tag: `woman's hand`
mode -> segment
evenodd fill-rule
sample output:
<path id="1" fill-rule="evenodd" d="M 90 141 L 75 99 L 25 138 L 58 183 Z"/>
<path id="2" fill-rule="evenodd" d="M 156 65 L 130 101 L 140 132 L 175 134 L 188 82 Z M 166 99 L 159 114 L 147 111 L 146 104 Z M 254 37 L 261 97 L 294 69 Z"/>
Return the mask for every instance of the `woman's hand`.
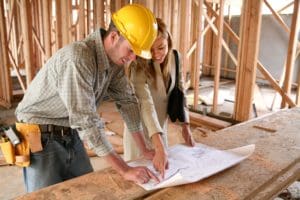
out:
<path id="1" fill-rule="evenodd" d="M 186 145 L 191 146 L 191 147 L 195 146 L 195 142 L 192 136 L 189 125 L 187 124 L 183 124 L 182 127 L 182 135 L 184 139 Z"/>
<path id="2" fill-rule="evenodd" d="M 164 179 L 165 174 L 165 170 L 168 169 L 168 157 L 167 153 L 164 148 L 162 149 L 160 149 L 155 151 L 155 155 L 153 159 L 153 165 L 156 170 L 160 173 L 162 179 Z"/>
<path id="3" fill-rule="evenodd" d="M 168 157 L 161 135 L 162 134 L 164 133 L 157 133 L 153 134 L 151 138 L 155 153 L 153 160 L 153 165 L 156 170 L 160 173 L 162 179 L 163 179 L 165 174 L 165 170 L 168 169 Z"/>

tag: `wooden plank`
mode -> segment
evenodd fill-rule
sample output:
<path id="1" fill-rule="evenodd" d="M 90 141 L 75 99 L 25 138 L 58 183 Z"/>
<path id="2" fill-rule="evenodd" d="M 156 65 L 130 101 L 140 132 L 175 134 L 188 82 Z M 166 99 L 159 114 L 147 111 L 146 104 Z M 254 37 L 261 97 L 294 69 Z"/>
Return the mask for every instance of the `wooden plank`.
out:
<path id="1" fill-rule="evenodd" d="M 27 88 L 30 83 L 34 77 L 35 73 L 34 74 L 33 57 L 32 33 L 31 35 L 32 28 L 32 21 L 30 4 L 30 0 L 20 0 L 21 23 L 21 25 L 24 45 L 23 43 L 23 52 L 25 61 L 26 79 Z"/>
<path id="2" fill-rule="evenodd" d="M 69 0 L 66 0 L 62 1 L 58 1 L 60 2 L 61 10 L 61 21 L 62 39 L 62 46 L 69 44 L 70 40 L 70 34 L 69 32 L 71 27 L 70 20 L 71 19 L 68 7 Z"/>
<path id="3" fill-rule="evenodd" d="M 229 64 L 229 58 L 228 56 L 230 55 L 226 54 L 224 60 L 224 68 L 227 69 L 223 71 L 223 75 L 224 77 L 228 77 L 228 71 L 227 71 Z M 231 23 L 232 17 L 230 10 L 231 12 L 231 8 L 230 6 L 231 5 L 227 6 L 227 14 L 228 12 L 227 18 L 227 22 L 229 25 L 230 27 Z M 227 33 L 225 41 L 227 45 L 228 43 L 229 45 L 230 39 L 230 37 L 228 33 Z M 225 20 L 224 21 L 225 23 Z"/>
<path id="4" fill-rule="evenodd" d="M 184 37 L 181 37 L 180 44 L 180 51 L 182 55 L 181 57 L 182 63 L 182 68 L 183 80 L 185 83 L 186 77 L 187 69 L 189 66 L 189 61 L 187 57 L 187 52 L 189 47 L 190 39 L 191 21 L 191 7 L 192 3 L 191 0 L 187 0 L 185 1 L 181 1 L 182 6 L 181 15 L 181 27 L 184 31 Z"/>
<path id="5" fill-rule="evenodd" d="M 96 12 L 96 28 L 105 28 L 104 19 L 104 1 L 95 0 L 94 3 L 95 3 L 94 8 L 95 8 L 94 12 Z M 82 11 L 82 8 L 81 9 Z"/>
<path id="6" fill-rule="evenodd" d="M 212 112 L 216 114 L 217 114 L 218 98 L 219 87 L 220 77 L 221 60 L 222 52 L 223 31 L 224 11 L 224 1 L 222 0 L 220 0 L 219 9 L 219 16 L 217 19 L 217 27 L 218 31 L 216 45 L 216 55 L 213 62 L 215 64 L 214 73 L 214 88 L 213 101 Z"/>
<path id="7" fill-rule="evenodd" d="M 259 60 L 257 66 L 258 69 L 263 75 L 270 83 L 273 88 L 279 93 L 281 94 L 282 98 L 284 98 L 291 107 L 294 107 L 295 105 L 295 104 L 291 98 L 284 92 L 278 84 L 277 82 L 272 76 L 260 62 Z"/>
<path id="8" fill-rule="evenodd" d="M 205 65 L 212 65 L 212 60 L 213 42 L 213 31 L 210 29 L 209 28 L 207 32 L 205 35 L 203 44 L 204 48 L 203 57 L 203 66 L 202 71 L 203 75 L 210 75 L 211 70 L 210 68 L 206 68 Z M 212 11 L 208 9 L 207 12 L 207 14 L 209 17 L 212 16 Z M 208 23 L 208 22 L 206 20 L 205 25 L 206 27 Z M 208 3 L 205 3 L 206 7 L 208 7 L 207 4 Z M 211 5 L 213 4 L 208 4 Z M 205 13 L 204 11 L 203 14 Z"/>
<path id="9" fill-rule="evenodd" d="M 280 13 L 288 8 L 294 4 L 294 0 L 292 0 L 292 1 L 277 11 L 277 13 Z"/>
<path id="10" fill-rule="evenodd" d="M 228 127 L 232 125 L 231 123 L 227 122 L 217 119 L 207 116 L 202 115 L 197 113 L 191 112 L 189 114 L 190 118 L 190 122 L 192 125 L 205 127 L 209 128 L 213 130 L 217 130 L 222 129 Z"/>
<path id="11" fill-rule="evenodd" d="M 1 75 L 0 73 L 1 86 L 0 105 L 5 106 L 3 107 L 9 108 L 11 105 L 11 86 L 9 70 L 9 65 L 8 50 L 7 52 L 8 47 L 6 29 L 5 22 L 4 9 L 4 5 L 2 0 L 0 3 L 0 53 L 1 53 L 0 58 L 1 58 L 0 65 L 0 69 Z"/>
<path id="12" fill-rule="evenodd" d="M 48 60 L 51 56 L 51 25 L 50 16 L 51 18 L 50 11 L 50 5 L 51 7 L 49 0 L 44 0 L 40 3 L 42 3 L 43 9 L 43 33 L 45 38 L 44 39 L 45 58 L 45 60 Z"/>
<path id="13" fill-rule="evenodd" d="M 290 31 L 289 27 L 286 25 L 284 21 L 281 17 L 272 7 L 267 0 L 264 0 L 265 5 L 268 7 L 275 18 L 279 23 L 285 31 L 289 33 Z M 298 0 L 294 0 L 296 1 Z"/>
<path id="14" fill-rule="evenodd" d="M 196 57 L 196 61 L 194 81 L 194 109 L 197 109 L 198 107 L 198 101 L 200 76 L 201 60 L 201 56 L 200 56 L 202 52 L 201 49 L 202 45 L 201 40 L 202 42 L 202 20 L 203 4 L 203 0 L 199 0 L 198 3 L 198 11 L 196 17 L 198 19 L 196 28 L 197 30 L 197 42 Z"/>
<path id="15" fill-rule="evenodd" d="M 262 0 L 248 1 L 244 0 L 240 30 L 241 40 L 240 40 L 238 56 L 238 66 L 236 86 L 236 98 L 235 102 L 234 114 L 233 118 L 238 121 L 244 121 L 249 119 L 252 110 L 253 96 L 257 62 L 259 42 L 260 31 L 261 21 Z"/>
<path id="16" fill-rule="evenodd" d="M 56 30 L 56 50 L 60 49 L 60 47 L 61 49 L 63 45 L 62 38 L 62 10 L 60 2 L 62 1 L 59 0 L 55 0 L 55 8 Z"/>
<path id="17" fill-rule="evenodd" d="M 79 40 L 80 40 L 84 39 L 86 35 L 85 30 L 85 0 L 80 0 L 79 9 L 79 34 L 78 32 Z M 101 4 L 97 4 L 98 7 Z M 100 2 L 98 1 L 97 1 L 98 3 Z M 98 10 L 97 13 L 98 15 Z"/>
<path id="18" fill-rule="evenodd" d="M 300 20 L 300 13 L 299 15 L 300 5 L 299 0 L 295 0 L 294 3 L 294 8 L 291 26 L 291 30 L 289 38 L 288 50 L 287 55 L 287 62 L 286 66 L 285 77 L 283 87 L 284 92 L 285 92 L 288 96 L 291 92 L 292 75 L 294 69 L 296 54 L 298 39 L 299 30 L 300 24 L 299 26 Z M 283 108 L 287 105 L 284 99 L 281 104 L 281 108 Z"/>
<path id="19" fill-rule="evenodd" d="M 300 125 L 300 108 L 294 108 L 279 111 L 262 117 L 221 130 L 215 132 L 211 132 L 205 137 L 200 134 L 194 133 L 193 135 L 196 141 L 220 149 L 229 149 L 251 144 L 255 144 L 256 148 L 253 155 L 239 164 L 233 167 L 204 180 L 189 184 L 152 191 L 146 191 L 131 182 L 126 181 L 111 168 L 95 172 L 54 185 L 43 189 L 17 198 L 18 199 L 72 199 L 76 198 L 85 199 L 109 199 L 113 200 L 122 199 L 144 199 L 151 200 L 162 199 L 166 200 L 183 199 L 195 199 L 199 200 L 216 199 L 271 199 L 280 192 L 300 177 L 300 137 L 299 133 Z M 267 124 L 278 131 L 271 133 L 258 129 L 252 127 L 254 126 L 260 126 Z"/>
<path id="20" fill-rule="evenodd" d="M 173 9 L 172 15 L 171 30 L 170 28 L 171 32 L 171 33 L 173 37 L 173 46 L 174 46 L 173 48 L 179 49 L 179 41 L 181 41 L 176 38 L 179 38 L 179 28 L 178 30 L 179 22 L 180 22 L 178 18 L 179 18 L 179 2 L 177 1 L 173 1 L 172 4 L 172 11 Z"/>

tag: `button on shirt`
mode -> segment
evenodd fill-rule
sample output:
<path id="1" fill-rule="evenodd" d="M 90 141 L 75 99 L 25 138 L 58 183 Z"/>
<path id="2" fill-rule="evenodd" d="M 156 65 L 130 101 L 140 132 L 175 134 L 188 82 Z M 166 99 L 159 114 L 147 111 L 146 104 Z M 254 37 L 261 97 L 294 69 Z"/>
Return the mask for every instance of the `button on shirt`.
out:
<path id="1" fill-rule="evenodd" d="M 83 41 L 75 42 L 61 49 L 54 54 L 40 70 L 29 86 L 25 94 L 23 99 L 19 104 L 16 110 L 17 119 L 22 122 L 38 124 L 50 124 L 70 127 L 78 130 L 80 137 L 86 141 L 89 147 L 94 150 L 97 155 L 102 156 L 106 155 L 112 151 L 112 147 L 105 137 L 104 124 L 97 112 L 97 108 L 100 104 L 104 97 L 108 95 L 115 100 L 116 105 L 131 132 L 142 131 L 137 101 L 129 84 L 124 72 L 124 67 L 111 63 L 105 53 L 102 41 L 102 37 L 106 32 L 102 30 L 93 33 Z"/>

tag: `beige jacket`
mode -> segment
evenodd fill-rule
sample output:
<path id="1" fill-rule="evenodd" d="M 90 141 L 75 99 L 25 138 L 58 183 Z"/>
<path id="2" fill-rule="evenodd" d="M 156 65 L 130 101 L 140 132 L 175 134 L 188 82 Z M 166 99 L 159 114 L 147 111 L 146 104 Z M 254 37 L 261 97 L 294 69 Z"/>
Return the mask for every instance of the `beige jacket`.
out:
<path id="1" fill-rule="evenodd" d="M 150 139 L 153 134 L 160 132 L 162 136 L 165 146 L 167 146 L 167 139 L 168 117 L 167 110 L 168 98 L 171 92 L 175 85 L 176 68 L 174 55 L 172 52 L 170 62 L 167 64 L 171 65 L 171 82 L 170 86 L 167 90 L 163 80 L 163 76 L 159 64 L 154 62 L 154 66 L 156 74 L 156 81 L 158 87 L 155 87 L 154 81 L 147 77 L 144 70 L 143 70 L 137 66 L 143 63 L 132 64 L 131 67 L 130 79 L 134 88 L 139 103 L 141 115 L 142 119 L 146 142 L 149 147 L 152 147 L 151 141 Z M 125 127 L 124 138 L 124 156 L 125 160 L 129 160 L 137 158 L 140 154 L 134 141 L 128 130 L 127 131 Z M 181 74 L 181 65 L 179 65 L 179 71 L 180 77 L 179 82 L 179 86 L 183 91 L 183 82 Z M 188 123 L 189 121 L 188 110 L 186 107 L 186 117 Z"/>

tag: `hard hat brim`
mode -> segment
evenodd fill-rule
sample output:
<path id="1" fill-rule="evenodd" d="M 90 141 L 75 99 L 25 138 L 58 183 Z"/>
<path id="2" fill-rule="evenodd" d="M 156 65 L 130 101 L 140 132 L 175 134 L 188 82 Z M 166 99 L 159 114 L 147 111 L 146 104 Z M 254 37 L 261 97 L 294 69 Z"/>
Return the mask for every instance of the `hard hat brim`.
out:
<path id="1" fill-rule="evenodd" d="M 150 51 L 144 50 L 140 50 L 133 47 L 132 48 L 133 50 L 136 55 L 145 59 L 151 59 L 152 57 L 152 55 Z"/>

